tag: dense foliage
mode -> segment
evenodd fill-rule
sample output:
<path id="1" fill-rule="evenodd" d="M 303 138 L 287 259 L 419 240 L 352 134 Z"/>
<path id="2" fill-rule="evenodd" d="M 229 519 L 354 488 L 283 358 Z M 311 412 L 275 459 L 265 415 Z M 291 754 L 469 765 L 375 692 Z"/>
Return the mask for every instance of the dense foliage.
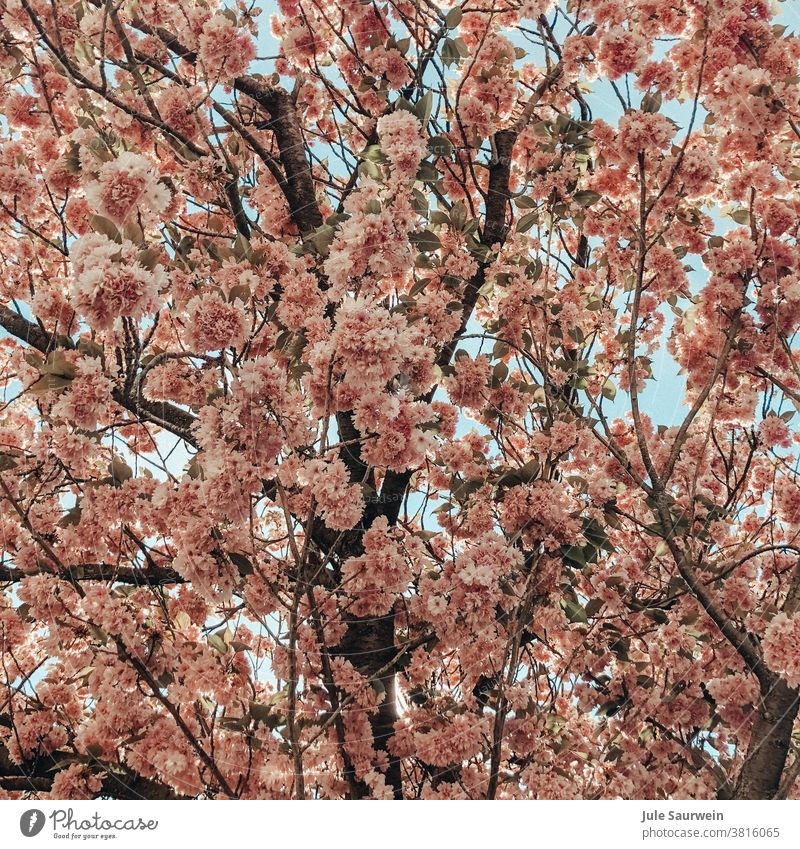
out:
<path id="1" fill-rule="evenodd" d="M 755 798 L 800 795 L 800 609 L 798 441 L 790 420 L 800 399 L 800 199 L 800 46 L 766 0 L 467 0 L 451 8 L 426 0 L 281 0 L 273 20 L 240 0 L 1 0 L 0 5 L 0 382 L 0 585 L 0 796 L 231 798 Z"/>

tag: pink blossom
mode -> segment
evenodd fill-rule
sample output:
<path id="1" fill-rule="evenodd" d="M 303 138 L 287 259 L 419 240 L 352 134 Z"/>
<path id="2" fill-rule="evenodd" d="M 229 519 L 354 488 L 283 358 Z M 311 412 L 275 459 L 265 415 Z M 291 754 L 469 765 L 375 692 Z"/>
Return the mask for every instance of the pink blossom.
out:
<path id="1" fill-rule="evenodd" d="M 51 790 L 51 798 L 59 800 L 66 800 L 91 798 L 100 792 L 102 784 L 99 776 L 85 765 L 76 763 L 59 770 L 55 775 Z"/>
<path id="2" fill-rule="evenodd" d="M 245 313 L 239 301 L 227 302 L 215 293 L 205 293 L 196 296 L 189 301 L 186 308 L 188 324 L 186 337 L 188 345 L 194 350 L 200 352 L 221 350 L 227 347 L 239 347 L 243 344 L 246 332 Z"/>
<path id="3" fill-rule="evenodd" d="M 157 174 L 151 162 L 141 155 L 126 151 L 100 167 L 97 178 L 85 186 L 86 198 L 95 212 L 108 218 L 120 227 L 130 219 L 140 215 L 147 221 L 165 211 L 170 201 L 170 193 L 166 186 L 159 182 Z"/>
<path id="4" fill-rule="evenodd" d="M 780 447 L 787 448 L 791 446 L 792 436 L 787 423 L 779 416 L 772 414 L 765 417 L 759 425 L 759 434 L 765 445 L 770 448 Z"/>
<path id="5" fill-rule="evenodd" d="M 53 415 L 65 418 L 80 428 L 93 431 L 98 421 L 105 418 L 111 404 L 112 383 L 103 373 L 102 365 L 99 359 L 90 357 L 80 359 L 76 366 L 76 375 L 71 381 L 67 390 L 60 395 L 59 399 L 52 409 Z"/>
<path id="6" fill-rule="evenodd" d="M 604 72 L 608 74 L 610 79 L 616 79 L 625 74 L 636 70 L 647 56 L 647 47 L 643 38 L 639 35 L 620 26 L 615 26 L 608 30 L 600 39 L 600 45 L 598 53 L 598 59 Z"/>
<path id="7" fill-rule="evenodd" d="M 225 15 L 217 13 L 204 26 L 199 39 L 199 59 L 210 78 L 220 78 L 229 79 L 243 73 L 256 55 L 254 40 Z"/>
<path id="8" fill-rule="evenodd" d="M 414 175 L 421 160 L 427 153 L 426 142 L 423 136 L 421 124 L 417 118 L 408 111 L 402 109 L 398 109 L 393 112 L 383 116 L 376 123 L 382 151 L 389 159 L 395 169 L 401 174 L 407 177 Z"/>
<path id="9" fill-rule="evenodd" d="M 308 461 L 298 475 L 298 480 L 305 485 L 309 485 L 327 526 L 335 530 L 346 530 L 353 527 L 360 518 L 364 508 L 362 492 L 359 486 L 350 484 L 348 470 L 340 458 L 335 458 L 328 460 L 316 460 Z"/>
<path id="10" fill-rule="evenodd" d="M 794 688 L 800 685 L 800 615 L 794 615 L 790 616 L 785 613 L 778 613 L 771 621 L 766 630 L 762 643 L 765 663 L 774 671 L 782 676 L 790 687 Z"/>

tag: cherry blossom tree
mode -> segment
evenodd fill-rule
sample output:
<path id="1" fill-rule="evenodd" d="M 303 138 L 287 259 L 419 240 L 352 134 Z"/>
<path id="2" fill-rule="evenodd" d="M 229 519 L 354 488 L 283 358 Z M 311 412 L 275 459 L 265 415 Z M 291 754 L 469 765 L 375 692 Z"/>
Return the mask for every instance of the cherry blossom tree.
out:
<path id="1" fill-rule="evenodd" d="M 800 45 L 766 0 L 467 0 L 451 7 L 424 0 L 282 0 L 266 14 L 240 0 L 1 0 L 0 5 L 0 292 L 0 527 L 2 541 L 0 627 L 0 795 L 10 798 L 764 798 L 800 796 L 800 609 L 798 440 L 790 422 L 800 399 L 800 199 Z"/>

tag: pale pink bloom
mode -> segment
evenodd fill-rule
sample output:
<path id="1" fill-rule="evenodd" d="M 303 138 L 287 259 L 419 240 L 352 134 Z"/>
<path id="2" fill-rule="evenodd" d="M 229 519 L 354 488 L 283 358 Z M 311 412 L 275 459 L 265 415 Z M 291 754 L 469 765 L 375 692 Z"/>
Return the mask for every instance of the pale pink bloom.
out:
<path id="1" fill-rule="evenodd" d="M 72 301 L 77 312 L 85 317 L 98 329 L 109 329 L 119 316 L 139 318 L 156 310 L 158 293 L 164 279 L 162 271 L 151 271 L 134 262 L 130 265 L 115 264 L 99 265 L 76 276 L 71 287 Z"/>
<path id="2" fill-rule="evenodd" d="M 646 60 L 648 53 L 647 44 L 641 36 L 620 26 L 614 26 L 601 36 L 598 57 L 601 68 L 612 80 L 635 70 Z"/>
<path id="3" fill-rule="evenodd" d="M 329 459 L 317 459 L 307 461 L 297 474 L 298 482 L 309 487 L 317 503 L 320 514 L 328 527 L 334 530 L 346 530 L 353 527 L 360 518 L 364 508 L 363 496 L 359 486 L 350 482 L 348 471 L 342 460 L 337 457 Z"/>
<path id="4" fill-rule="evenodd" d="M 520 9 L 520 17 L 529 19 L 536 20 L 542 15 L 546 14 L 554 5 L 554 0 L 523 0 Z"/>
<path id="5" fill-rule="evenodd" d="M 396 375 L 403 357 L 409 353 L 409 341 L 406 331 L 406 322 L 402 316 L 390 313 L 383 307 L 364 299 L 346 299 L 338 310 L 336 328 L 331 338 L 336 357 L 341 361 L 348 382 L 360 387 L 362 393 L 366 387 L 376 385 L 383 386 L 385 382 Z"/>
<path id="6" fill-rule="evenodd" d="M 426 142 L 423 136 L 422 126 L 418 118 L 404 109 L 398 109 L 393 112 L 383 116 L 376 122 L 382 151 L 389 159 L 393 166 L 402 176 L 413 177 L 420 162 L 427 152 Z"/>
<path id="7" fill-rule="evenodd" d="M 6 202 L 6 206 L 13 207 L 17 206 L 27 212 L 35 202 L 38 191 L 37 181 L 27 168 L 13 167 L 6 165 L 0 165 L 0 197 Z"/>
<path id="8" fill-rule="evenodd" d="M 491 374 L 491 368 L 487 355 L 481 354 L 474 359 L 467 356 L 458 356 L 454 362 L 454 375 L 448 375 L 441 383 L 447 389 L 451 402 L 456 405 L 478 409 L 486 402 L 487 384 Z"/>
<path id="9" fill-rule="evenodd" d="M 335 293 L 345 294 L 347 283 L 355 278 L 368 274 L 381 283 L 396 276 L 405 276 L 413 263 L 413 254 L 408 237 L 408 229 L 398 217 L 396 208 L 387 207 L 376 213 L 355 212 L 350 218 L 339 226 L 336 236 L 323 267 Z"/>
<path id="10" fill-rule="evenodd" d="M 354 601 L 351 610 L 356 615 L 382 616 L 390 611 L 396 599 L 407 590 L 411 575 L 409 563 L 400 546 L 394 538 L 385 517 L 378 517 L 364 536 L 364 555 L 347 559 L 342 569 L 342 585 Z"/>
<path id="11" fill-rule="evenodd" d="M 308 67 L 310 60 L 326 51 L 328 47 L 327 41 L 320 32 L 310 29 L 307 24 L 304 22 L 297 26 L 287 28 L 283 37 L 281 44 L 282 51 L 290 63 L 299 67 Z"/>
<path id="12" fill-rule="evenodd" d="M 75 800 L 91 798 L 98 794 L 102 785 L 99 775 L 87 766 L 79 763 L 75 763 L 55 773 L 50 793 L 51 799 L 66 800 Z"/>
<path id="13" fill-rule="evenodd" d="M 248 33 L 238 27 L 225 15 L 217 13 L 205 25 L 199 39 L 199 60 L 209 76 L 230 79 L 245 72 L 256 55 L 255 43 Z"/>
<path id="14" fill-rule="evenodd" d="M 88 202 L 95 212 L 108 218 L 120 227 L 130 219 L 140 215 L 148 222 L 167 210 L 172 196 L 167 187 L 159 181 L 157 173 L 151 161 L 141 155 L 125 151 L 115 159 L 101 165 L 97 179 L 85 185 L 85 194 Z"/>
<path id="15" fill-rule="evenodd" d="M 428 599 L 426 605 L 428 612 L 435 617 L 441 615 L 447 608 L 447 601 L 442 595 L 431 595 Z"/>
<path id="16" fill-rule="evenodd" d="M 763 419 L 759 426 L 759 436 L 766 447 L 771 448 L 779 447 L 784 448 L 790 447 L 792 439 L 792 434 L 786 422 L 778 416 L 770 414 Z"/>
<path id="17" fill-rule="evenodd" d="M 778 517 L 784 521 L 791 528 L 796 528 L 800 520 L 800 486 L 795 478 L 781 475 L 775 483 L 774 498 L 776 504 Z"/>
<path id="18" fill-rule="evenodd" d="M 137 249 L 132 243 L 125 240 L 120 244 L 99 233 L 90 233 L 78 239 L 71 247 L 70 256 L 73 268 L 73 277 L 70 284 L 70 299 L 73 307 L 79 315 L 86 317 L 98 329 L 109 329 L 120 316 L 139 318 L 157 310 L 159 291 L 166 286 L 166 278 L 162 265 L 156 265 L 152 270 L 144 268 L 137 261 Z"/>
<path id="19" fill-rule="evenodd" d="M 577 438 L 577 429 L 574 421 L 566 421 L 558 420 L 552 425 L 550 433 L 551 445 L 551 451 L 555 454 L 560 454 L 567 451 L 575 445 Z"/>
<path id="20" fill-rule="evenodd" d="M 620 119 L 618 141 L 622 153 L 628 160 L 635 160 L 640 152 L 646 151 L 651 155 L 667 146 L 675 133 L 675 127 L 666 117 L 660 114 L 634 111 L 627 113 Z"/>
<path id="21" fill-rule="evenodd" d="M 794 688 L 800 685 L 800 615 L 796 614 L 790 617 L 785 613 L 779 613 L 772 619 L 765 632 L 762 642 L 764 660 L 768 667 L 782 676 L 790 687 Z"/>
<path id="22" fill-rule="evenodd" d="M 200 133 L 203 127 L 199 106 L 203 101 L 199 88 L 188 90 L 182 86 L 175 85 L 165 89 L 158 97 L 156 101 L 159 113 L 166 124 L 178 131 L 188 140 L 194 140 Z"/>
<path id="23" fill-rule="evenodd" d="M 103 373 L 101 359 L 91 357 L 85 357 L 77 361 L 75 376 L 66 391 L 61 394 L 52 409 L 52 416 L 65 418 L 79 428 L 92 431 L 98 422 L 105 419 L 111 406 L 111 382 Z"/>
<path id="24" fill-rule="evenodd" d="M 227 302 L 215 293 L 207 293 L 193 297 L 186 306 L 187 326 L 186 341 L 192 350 L 200 352 L 221 350 L 227 347 L 242 347 L 246 333 L 246 317 L 240 301 Z"/>

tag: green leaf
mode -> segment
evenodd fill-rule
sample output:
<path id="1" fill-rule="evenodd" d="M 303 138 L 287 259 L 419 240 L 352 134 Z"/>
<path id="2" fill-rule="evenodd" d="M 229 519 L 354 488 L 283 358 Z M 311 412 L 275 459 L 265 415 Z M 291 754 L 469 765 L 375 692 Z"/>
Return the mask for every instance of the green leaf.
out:
<path id="1" fill-rule="evenodd" d="M 365 148 L 361 155 L 362 159 L 370 162 L 381 163 L 386 161 L 386 158 L 382 152 L 380 145 L 374 144 Z"/>
<path id="2" fill-rule="evenodd" d="M 62 350 L 51 351 L 44 363 L 39 368 L 42 374 L 59 376 L 71 379 L 75 376 L 76 371 L 75 367 L 68 359 Z"/>
<path id="3" fill-rule="evenodd" d="M 7 453 L 2 453 L 4 454 L 0 454 L 0 471 L 5 471 L 9 470 L 18 466 L 18 462 L 16 458 L 11 455 Z"/>
<path id="4" fill-rule="evenodd" d="M 67 511 L 57 523 L 58 527 L 62 528 L 79 524 L 81 517 L 82 508 L 78 505 L 75 505 Z"/>
<path id="5" fill-rule="evenodd" d="M 587 617 L 594 617 L 603 607 L 605 603 L 601 598 L 592 598 L 587 604 L 585 610 Z"/>
<path id="6" fill-rule="evenodd" d="M 238 233 L 234 242 L 233 249 L 233 253 L 236 258 L 240 260 L 246 259 L 251 256 L 252 252 L 250 241 L 240 233 Z"/>
<path id="7" fill-rule="evenodd" d="M 603 396 L 609 400 L 613 401 L 616 397 L 617 389 L 614 383 L 608 378 L 603 385 L 601 391 Z"/>
<path id="8" fill-rule="evenodd" d="M 453 205 L 450 211 L 450 219 L 453 226 L 457 229 L 461 230 L 466 222 L 468 214 L 466 206 L 460 201 Z"/>
<path id="9" fill-rule="evenodd" d="M 409 112 L 416 115 L 414 105 L 404 97 L 399 97 L 394 105 L 396 109 L 401 109 Z"/>
<path id="10" fill-rule="evenodd" d="M 81 166 L 79 153 L 80 147 L 74 142 L 70 144 L 69 152 L 65 154 L 62 161 L 65 168 L 70 174 L 77 175 L 81 174 Z"/>
<path id="11" fill-rule="evenodd" d="M 531 212 L 521 217 L 518 221 L 516 227 L 517 232 L 524 233 L 531 229 L 539 220 L 539 212 Z"/>
<path id="12" fill-rule="evenodd" d="M 450 29 L 455 29 L 461 22 L 463 15 L 462 9 L 459 7 L 454 7 L 445 15 L 445 22 L 449 30 Z"/>
<path id="13" fill-rule="evenodd" d="M 439 249 L 443 246 L 438 236 L 429 230 L 424 230 L 410 235 L 410 239 L 417 249 L 421 251 L 431 252 Z"/>
<path id="14" fill-rule="evenodd" d="M 564 546 L 562 549 L 562 557 L 572 565 L 582 569 L 587 565 L 583 549 L 577 546 Z"/>
<path id="15" fill-rule="evenodd" d="M 449 138 L 443 135 L 438 135 L 430 138 L 426 146 L 432 155 L 448 158 L 453 154 L 453 145 Z"/>
<path id="16" fill-rule="evenodd" d="M 210 647 L 211 647 L 223 654 L 228 653 L 228 644 L 224 640 L 220 634 L 213 634 L 209 636 L 207 641 Z"/>
<path id="17" fill-rule="evenodd" d="M 579 603 L 569 600 L 562 600 L 561 605 L 570 622 L 575 623 L 580 623 L 584 624 L 588 622 L 588 617 L 586 611 Z"/>
<path id="18" fill-rule="evenodd" d="M 228 556 L 231 561 L 238 569 L 241 575 L 247 575 L 253 573 L 253 566 L 249 558 L 238 552 L 229 552 Z"/>
<path id="19" fill-rule="evenodd" d="M 118 228 L 111 220 L 103 216 L 97 215 L 91 215 L 88 220 L 95 231 L 107 236 L 111 240 L 121 244 L 122 237 Z"/>
<path id="20" fill-rule="evenodd" d="M 381 171 L 378 165 L 372 162 L 364 161 L 359 164 L 358 169 L 359 175 L 369 177 L 372 179 L 379 180 L 381 179 Z"/>
<path id="21" fill-rule="evenodd" d="M 429 91 L 415 103 L 414 111 L 421 122 L 423 126 L 427 125 L 432 113 L 433 101 L 433 95 L 431 91 Z"/>
<path id="22" fill-rule="evenodd" d="M 256 722 L 262 722 L 267 723 L 272 713 L 272 706 L 261 704 L 250 700 L 249 709 L 250 714 Z"/>
<path id="23" fill-rule="evenodd" d="M 589 190 L 577 191 L 573 196 L 572 200 L 580 206 L 585 208 L 590 206 L 597 202 L 601 197 L 599 193 Z"/>
<path id="24" fill-rule="evenodd" d="M 466 58 L 469 54 L 469 49 L 464 41 L 461 37 L 456 37 L 453 41 L 455 46 L 458 53 L 461 58 Z"/>
<path id="25" fill-rule="evenodd" d="M 517 470 L 517 474 L 522 482 L 529 483 L 533 481 L 538 477 L 540 470 L 540 465 L 538 459 L 532 459 Z"/>
<path id="26" fill-rule="evenodd" d="M 137 261 L 140 265 L 149 270 L 153 270 L 158 263 L 161 257 L 161 250 L 157 247 L 149 247 L 141 250 L 137 256 Z"/>
<path id="27" fill-rule="evenodd" d="M 659 624 L 666 624 L 669 620 L 668 615 L 662 610 L 658 608 L 649 608 L 644 610 L 643 611 L 644 615 Z"/>
<path id="28" fill-rule="evenodd" d="M 442 60 L 447 67 L 454 64 L 458 64 L 461 58 L 459 50 L 455 40 L 450 38 L 446 38 L 442 48 Z"/>
<path id="29" fill-rule="evenodd" d="M 131 219 L 123 225 L 122 235 L 128 240 L 137 245 L 143 245 L 145 240 L 144 232 L 142 228 L 135 219 Z"/>
<path id="30" fill-rule="evenodd" d="M 518 209 L 532 209 L 537 208 L 538 204 L 536 200 L 530 197 L 523 195 L 514 198 L 514 203 Z"/>
<path id="31" fill-rule="evenodd" d="M 432 163 L 423 160 L 420 164 L 416 177 L 418 179 L 430 183 L 435 183 L 439 178 L 439 173 Z"/>
<path id="32" fill-rule="evenodd" d="M 658 112 L 662 104 L 662 94 L 657 90 L 656 92 L 646 94 L 641 101 L 641 111 L 649 113 L 654 113 Z"/>
<path id="33" fill-rule="evenodd" d="M 58 391 L 63 389 L 70 385 L 72 379 L 57 375 L 47 374 L 44 375 L 27 389 L 27 392 L 36 395 L 41 395 L 51 391 Z"/>
<path id="34" fill-rule="evenodd" d="M 308 240 L 314 247 L 319 254 L 324 257 L 328 255 L 330 247 L 335 237 L 335 231 L 333 227 L 327 224 L 324 224 L 315 230 Z M 362 165 L 369 165 L 372 163 L 362 163 Z"/>
<path id="35" fill-rule="evenodd" d="M 219 724 L 222 729 L 229 731 L 244 731 L 249 724 L 249 719 L 246 717 L 225 717 L 219 721 Z"/>
<path id="36" fill-rule="evenodd" d="M 113 482 L 117 485 L 133 477 L 133 471 L 127 463 L 119 457 L 114 457 L 108 467 L 109 474 L 111 475 Z"/>
<path id="37" fill-rule="evenodd" d="M 245 303 L 249 301 L 252 295 L 250 287 L 243 284 L 232 287 L 229 294 L 229 302 L 234 302 L 237 298 Z"/>
<path id="38" fill-rule="evenodd" d="M 499 362 L 494 366 L 492 378 L 498 385 L 508 378 L 509 370 L 507 364 L 503 362 Z"/>

